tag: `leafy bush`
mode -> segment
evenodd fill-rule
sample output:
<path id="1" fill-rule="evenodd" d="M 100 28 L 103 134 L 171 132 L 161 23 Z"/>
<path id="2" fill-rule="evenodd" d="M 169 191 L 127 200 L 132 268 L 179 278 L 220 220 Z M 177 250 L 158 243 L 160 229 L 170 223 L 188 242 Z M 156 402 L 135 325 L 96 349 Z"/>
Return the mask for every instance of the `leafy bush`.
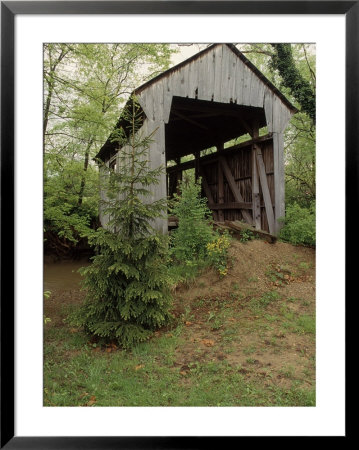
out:
<path id="1" fill-rule="evenodd" d="M 240 242 L 244 243 L 254 239 L 255 237 L 254 233 L 250 230 L 242 230 L 240 234 Z"/>
<path id="2" fill-rule="evenodd" d="M 293 204 L 286 207 L 286 216 L 284 220 L 284 226 L 279 234 L 281 238 L 294 244 L 315 245 L 316 236 L 315 217 L 315 203 L 312 203 L 308 209 L 300 206 L 296 203 Z"/>
<path id="3" fill-rule="evenodd" d="M 174 202 L 170 212 L 178 218 L 178 228 L 172 231 L 171 236 L 171 252 L 178 262 L 182 262 L 195 260 L 203 261 L 207 255 L 207 244 L 213 241 L 214 237 L 214 231 L 210 223 L 211 212 L 206 205 L 206 199 L 201 197 L 201 186 L 200 182 L 190 182 L 187 184 L 182 183 L 180 187 L 181 193 L 180 195 L 175 194 Z"/>
<path id="4" fill-rule="evenodd" d="M 223 277 L 227 274 L 228 270 L 227 263 L 228 265 L 228 249 L 230 245 L 230 238 L 228 232 L 226 232 L 216 238 L 214 241 L 207 244 L 207 250 L 209 258 L 210 264 L 218 270 L 220 276 Z"/>
<path id="5" fill-rule="evenodd" d="M 218 271 L 221 278 L 227 274 L 227 268 L 228 250 L 230 243 L 230 239 L 228 233 L 220 234 L 214 230 L 210 219 L 211 213 L 206 204 L 206 199 L 201 197 L 201 181 L 195 182 L 194 180 L 187 183 L 181 183 L 181 195 L 175 195 L 175 199 L 171 211 L 178 219 L 178 228 L 172 231 L 171 248 L 171 253 L 177 265 L 172 271 L 180 279 L 193 279 L 199 269 L 211 265 Z"/>

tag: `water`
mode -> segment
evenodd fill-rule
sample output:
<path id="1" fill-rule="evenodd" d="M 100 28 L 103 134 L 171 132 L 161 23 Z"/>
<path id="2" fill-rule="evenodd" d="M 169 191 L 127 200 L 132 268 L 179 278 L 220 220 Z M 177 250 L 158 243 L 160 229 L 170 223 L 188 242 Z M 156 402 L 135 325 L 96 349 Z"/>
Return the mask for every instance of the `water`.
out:
<path id="1" fill-rule="evenodd" d="M 80 284 L 82 277 L 78 271 L 79 268 L 89 265 L 89 263 L 87 260 L 83 261 L 73 261 L 64 261 L 48 263 L 44 263 L 44 290 L 67 290 L 76 289 L 80 288 Z"/>

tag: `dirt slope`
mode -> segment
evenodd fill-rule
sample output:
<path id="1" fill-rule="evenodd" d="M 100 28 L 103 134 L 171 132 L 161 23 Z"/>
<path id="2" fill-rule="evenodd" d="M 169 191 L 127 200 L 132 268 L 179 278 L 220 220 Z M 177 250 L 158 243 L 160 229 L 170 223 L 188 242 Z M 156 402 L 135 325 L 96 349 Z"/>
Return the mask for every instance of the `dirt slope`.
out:
<path id="1" fill-rule="evenodd" d="M 179 287 L 175 292 L 176 315 L 183 318 L 186 340 L 186 344 L 178 350 L 177 362 L 185 369 L 193 364 L 193 359 L 211 361 L 224 360 L 250 378 L 263 378 L 263 382 L 290 389 L 294 384 L 313 389 L 315 385 L 315 249 L 296 246 L 280 242 L 273 244 L 258 240 L 245 243 L 233 241 L 230 251 L 231 265 L 228 275 L 221 280 L 214 270 L 208 271 L 200 276 L 192 285 Z"/>

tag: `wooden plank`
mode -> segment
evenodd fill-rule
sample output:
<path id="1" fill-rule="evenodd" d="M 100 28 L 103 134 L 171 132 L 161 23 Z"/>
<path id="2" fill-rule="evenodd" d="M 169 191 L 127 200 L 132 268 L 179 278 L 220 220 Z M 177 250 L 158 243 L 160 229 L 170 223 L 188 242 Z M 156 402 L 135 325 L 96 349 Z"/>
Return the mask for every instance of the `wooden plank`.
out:
<path id="1" fill-rule="evenodd" d="M 201 57 L 198 61 L 198 99 L 205 100 L 210 100 L 210 98 L 208 98 L 208 90 L 207 75 L 206 71 L 208 70 L 208 58 L 211 56 L 207 54 L 207 55 Z"/>
<path id="2" fill-rule="evenodd" d="M 238 231 L 238 232 L 250 230 L 256 236 L 260 238 L 265 240 L 270 243 L 275 243 L 277 239 L 277 237 L 265 231 L 261 230 L 257 230 L 251 226 L 245 223 L 238 221 L 225 221 L 225 226 L 229 228 L 231 230 Z"/>
<path id="3" fill-rule="evenodd" d="M 236 104 L 241 105 L 243 102 L 243 90 L 244 74 L 244 70 L 245 66 L 243 62 L 238 59 L 237 60 L 236 71 L 235 75 L 236 79 L 235 88 L 235 96 L 234 94 Z"/>
<path id="4" fill-rule="evenodd" d="M 198 65 L 196 61 L 190 63 L 189 68 L 189 79 L 188 94 L 189 98 L 195 99 L 196 97 L 196 90 L 198 94 Z"/>
<path id="5" fill-rule="evenodd" d="M 218 203 L 224 203 L 224 185 L 223 174 L 222 165 L 218 164 L 217 168 L 218 172 Z M 223 210 L 219 208 L 218 213 L 218 219 L 221 223 L 222 222 L 224 221 L 224 217 Z"/>
<path id="6" fill-rule="evenodd" d="M 260 106 L 263 102 L 262 103 L 260 98 L 261 94 L 261 87 L 263 86 L 263 82 L 252 72 L 251 82 L 250 91 L 249 102 L 251 106 L 256 107 Z"/>
<path id="7" fill-rule="evenodd" d="M 248 202 L 232 202 L 220 203 L 222 204 L 217 203 L 209 202 L 208 206 L 210 207 L 208 208 L 215 210 L 224 209 L 228 210 L 239 209 L 252 209 L 252 203 Z"/>
<path id="8" fill-rule="evenodd" d="M 232 93 L 232 88 L 231 84 L 232 80 L 231 73 L 231 69 L 230 65 L 233 61 L 233 53 L 227 46 L 223 46 L 222 51 L 222 73 L 221 78 L 222 76 L 221 87 L 221 102 L 225 103 L 229 103 Z"/>
<path id="9" fill-rule="evenodd" d="M 200 166 L 199 168 L 199 172 L 201 179 L 202 186 L 204 190 L 206 196 L 208 200 L 208 203 L 214 204 L 214 200 L 209 186 L 204 172 L 202 168 Z M 213 216 L 214 220 L 218 220 L 218 213 L 217 211 L 213 211 Z"/>
<path id="10" fill-rule="evenodd" d="M 157 121 L 163 121 L 164 113 L 164 105 L 163 84 L 163 80 L 159 80 L 158 82 L 154 84 L 155 89 L 154 90 L 154 94 L 155 96 L 154 101 L 155 105 L 154 110 L 155 110 L 154 114 L 156 122 Z"/>
<path id="11" fill-rule="evenodd" d="M 242 104 L 250 106 L 250 90 L 252 74 L 253 74 L 251 70 L 245 66 L 244 71 L 243 90 L 243 99 Z"/>
<path id="12" fill-rule="evenodd" d="M 219 167 L 222 167 L 227 180 L 229 186 L 237 202 L 244 202 L 244 200 L 237 186 L 233 176 L 225 159 L 222 155 L 220 158 L 219 156 L 219 163 L 220 161 Z M 246 221 L 250 224 L 252 224 L 252 218 L 250 214 L 245 210 L 244 211 L 243 209 L 242 214 Z"/>
<path id="13" fill-rule="evenodd" d="M 172 98 L 172 93 L 171 91 L 168 77 L 164 77 L 162 85 L 163 93 L 163 120 L 166 125 L 169 121 L 170 114 L 171 110 Z"/>
<path id="14" fill-rule="evenodd" d="M 222 81 L 222 66 L 223 50 L 223 46 L 217 46 L 219 47 L 215 47 L 215 69 L 214 90 L 214 95 L 213 100 L 219 102 L 221 101 Z"/>
<path id="15" fill-rule="evenodd" d="M 256 229 L 261 229 L 261 215 L 260 200 L 259 185 L 258 172 L 256 160 L 256 151 L 253 145 L 252 152 L 252 207 L 253 223 Z"/>
<path id="16" fill-rule="evenodd" d="M 258 167 L 259 177 L 262 189 L 263 197 L 265 205 L 266 214 L 270 233 L 273 234 L 276 232 L 275 227 L 274 215 L 267 179 L 263 158 L 260 147 L 257 145 L 253 145 L 255 146 L 257 166 Z"/>
<path id="17" fill-rule="evenodd" d="M 265 89 L 264 100 L 264 108 L 265 112 L 268 131 L 269 132 L 273 132 L 273 94 L 268 88 Z"/>
<path id="18" fill-rule="evenodd" d="M 184 170 L 190 169 L 195 167 L 195 160 L 191 160 L 186 162 L 178 164 L 175 166 L 171 166 L 166 169 L 168 173 L 175 172 L 176 172 L 179 170 L 183 171 Z"/>
<path id="19" fill-rule="evenodd" d="M 178 71 L 173 73 L 172 73 L 169 79 L 170 90 L 171 90 L 173 96 L 180 96 L 181 90 L 181 83 L 180 72 Z"/>
<path id="20" fill-rule="evenodd" d="M 153 90 L 154 84 L 144 91 L 146 105 L 148 113 L 148 116 L 147 116 L 150 121 L 155 121 L 155 113 L 154 111 L 155 107 L 154 96 L 154 88 Z"/>
<path id="21" fill-rule="evenodd" d="M 201 180 L 205 193 L 206 196 L 209 202 L 210 203 L 214 204 L 214 200 L 210 189 L 205 175 L 203 169 L 201 169 L 200 172 Z"/>
<path id="22" fill-rule="evenodd" d="M 195 120 L 194 120 L 187 116 L 175 110 L 174 109 L 173 114 L 177 116 L 183 120 L 196 126 L 207 131 L 210 129 L 207 126 L 203 125 Z"/>
<path id="23" fill-rule="evenodd" d="M 273 138 L 273 149 L 274 171 L 274 180 L 275 214 L 275 223 L 276 233 L 280 232 L 281 224 L 278 220 L 280 217 L 284 217 L 285 213 L 285 192 L 284 169 L 284 154 L 283 133 L 274 133 Z"/>
<path id="24" fill-rule="evenodd" d="M 197 181 L 200 175 L 200 157 L 200 152 L 198 151 L 199 152 L 195 152 L 194 157 L 195 155 L 195 180 Z"/>
<path id="25" fill-rule="evenodd" d="M 248 134 L 253 137 L 253 131 L 252 127 L 248 124 L 246 120 L 245 120 L 241 117 L 238 116 L 237 118 L 239 123 L 240 123 L 242 127 L 246 130 Z"/>

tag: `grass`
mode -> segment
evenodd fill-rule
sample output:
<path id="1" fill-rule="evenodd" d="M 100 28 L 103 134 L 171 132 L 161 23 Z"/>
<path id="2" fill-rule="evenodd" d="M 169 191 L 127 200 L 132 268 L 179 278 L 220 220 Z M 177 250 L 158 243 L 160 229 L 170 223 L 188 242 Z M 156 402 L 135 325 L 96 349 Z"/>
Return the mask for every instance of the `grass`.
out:
<path id="1" fill-rule="evenodd" d="M 227 289 L 218 289 L 219 281 L 210 286 L 207 279 L 196 276 L 198 268 L 188 266 L 183 272 L 177 271 L 178 283 L 174 291 L 176 319 L 170 328 L 160 330 L 149 340 L 128 351 L 109 346 L 102 347 L 92 341 L 81 330 L 73 328 L 64 320 L 80 300 L 66 302 L 66 293 L 52 293 L 51 302 L 45 302 L 45 315 L 52 320 L 44 325 L 44 406 L 84 406 L 88 407 L 113 406 L 315 406 L 315 324 L 314 299 L 301 290 L 292 289 L 296 280 L 291 276 L 296 270 L 310 274 L 311 266 L 296 255 L 290 256 L 294 261 L 287 265 L 263 265 L 262 272 L 235 278 L 224 278 L 223 287 L 227 281 Z M 206 290 L 206 295 L 201 295 L 201 289 Z M 259 281 L 265 283 L 261 288 Z"/>
<path id="2" fill-rule="evenodd" d="M 260 297 L 251 299 L 245 311 L 238 312 L 235 307 L 218 298 L 207 301 L 203 299 L 195 302 L 196 310 L 186 307 L 174 329 L 161 332 L 148 341 L 126 352 L 121 350 L 94 346 L 80 330 L 71 329 L 65 324 L 57 327 L 50 323 L 45 326 L 44 371 L 44 405 L 49 406 L 272 406 L 313 406 L 315 402 L 314 388 L 309 389 L 305 382 L 309 375 L 313 377 L 314 369 L 309 365 L 301 368 L 302 379 L 296 375 L 292 366 L 279 367 L 277 371 L 262 366 L 258 354 L 283 352 L 280 339 L 273 334 L 273 324 L 288 331 L 302 335 L 315 333 L 315 318 L 308 314 L 298 316 L 286 309 L 284 303 L 275 314 L 267 314 L 266 309 L 280 302 L 278 293 L 271 291 Z M 188 359 L 185 355 L 191 335 L 191 323 L 199 320 L 197 310 L 200 304 L 204 309 L 202 326 L 209 332 L 215 333 L 216 339 L 210 336 L 209 347 L 203 347 L 201 340 L 189 350 Z M 268 336 L 262 343 L 245 343 L 254 332 L 257 337 L 260 330 L 261 338 Z M 241 364 L 232 364 L 230 359 L 238 354 L 238 347 L 241 351 Z M 256 321 L 247 314 L 253 307 L 255 303 Z M 218 352 L 223 352 L 222 360 L 218 358 Z M 209 305 L 218 310 L 208 310 Z"/>

